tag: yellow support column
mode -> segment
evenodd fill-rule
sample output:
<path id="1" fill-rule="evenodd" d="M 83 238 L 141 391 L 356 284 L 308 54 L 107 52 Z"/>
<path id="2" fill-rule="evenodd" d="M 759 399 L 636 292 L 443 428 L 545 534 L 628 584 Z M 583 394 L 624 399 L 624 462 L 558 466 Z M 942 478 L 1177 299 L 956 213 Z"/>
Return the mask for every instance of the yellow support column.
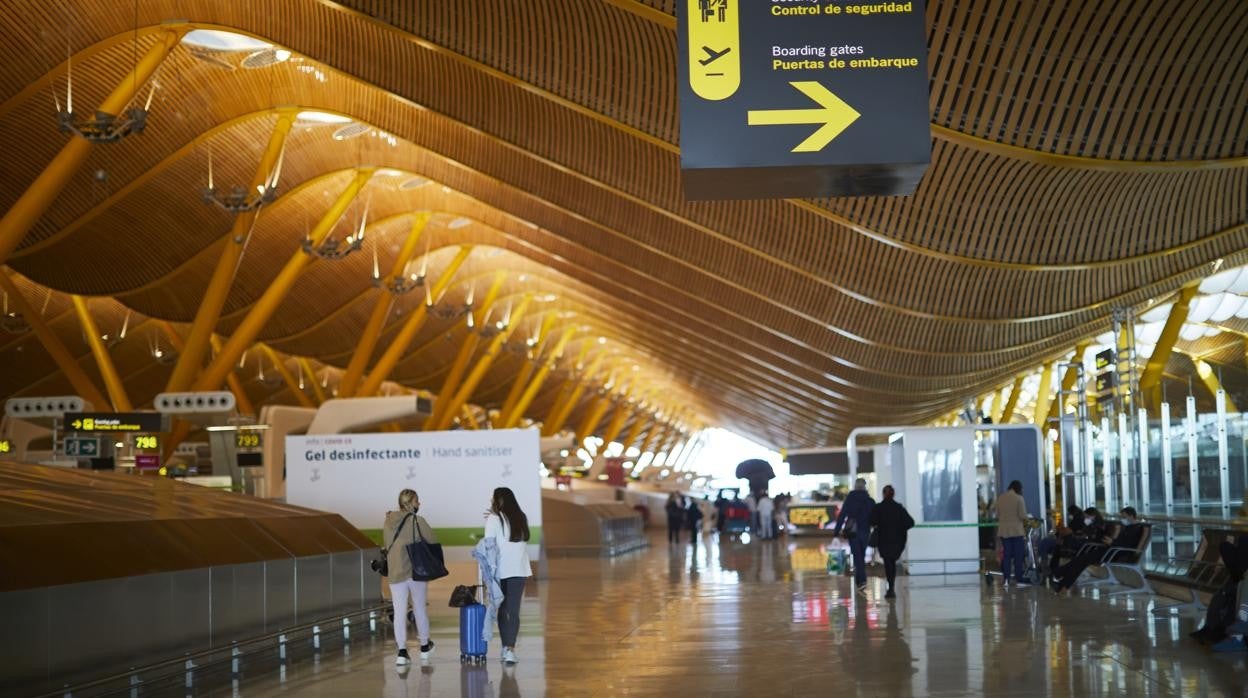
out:
<path id="1" fill-rule="evenodd" d="M 92 404 L 95 409 L 106 410 L 110 402 L 83 369 L 55 332 L 48 325 L 43 317 L 30 304 L 11 279 L 7 270 L 0 270 L 0 286 L 8 296 L 14 307 L 22 316 L 30 326 L 43 347 L 80 397 Z"/>
<path id="2" fill-rule="evenodd" d="M 224 242 L 224 246 L 208 285 L 202 296 L 188 335 L 166 388 L 168 392 L 185 391 L 203 368 L 204 359 L 210 345 L 211 339 L 230 291 L 246 241 L 246 237 L 257 216 L 256 210 L 237 214 Z M 278 119 L 251 183 L 249 192 L 268 183 L 284 148 L 286 139 L 293 125 L 297 112 L 292 109 L 285 109 L 278 112 Z"/>
<path id="3" fill-rule="evenodd" d="M 1064 375 L 1061 384 L 1061 388 L 1062 392 L 1068 392 L 1074 388 L 1078 378 L 1078 369 L 1074 366 L 1070 366 Z M 1050 406 L 1048 415 L 1049 419 L 1057 418 L 1065 408 L 1064 400 L 1058 400 Z M 1086 342 L 1077 345 L 1072 359 L 1072 363 L 1078 364 L 1082 362 L 1084 354 L 1088 346 Z"/>
<path id="4" fill-rule="evenodd" d="M 480 430 L 480 425 L 470 406 L 465 405 L 461 408 L 460 412 L 466 426 L 472 430 Z"/>
<path id="5" fill-rule="evenodd" d="M 445 429 L 449 427 L 454 415 L 464 406 L 485 376 L 494 361 L 501 352 L 504 345 L 519 324 L 532 301 L 532 294 L 526 294 L 512 312 L 508 324 L 497 334 L 493 337 L 484 354 L 477 362 L 472 370 L 453 395 L 450 402 L 446 407 L 436 428 Z"/>
<path id="6" fill-rule="evenodd" d="M 313 258 L 301 250 L 297 250 L 262 295 L 253 305 L 242 321 L 225 343 L 221 351 L 194 383 L 194 390 L 217 390 L 241 355 L 254 343 L 256 338 L 284 300 L 304 269 L 313 262 Z M 313 246 L 321 245 L 373 174 L 374 168 L 364 168 L 357 171 L 352 181 L 316 225 L 309 236 Z"/>
<path id="7" fill-rule="evenodd" d="M 326 395 L 322 387 L 318 381 L 310 362 L 307 358 L 301 358 L 297 361 L 306 379 L 312 387 L 317 405 L 323 404 L 326 399 Z"/>
<path id="8" fill-rule="evenodd" d="M 576 327 L 566 327 L 552 349 L 548 357 L 542 364 L 530 381 L 519 399 L 515 404 L 510 412 L 505 414 L 502 419 L 501 428 L 513 428 L 518 425 L 524 414 L 536 396 L 547 376 L 557 365 L 567 344 L 576 333 Z"/>
<path id="9" fill-rule="evenodd" d="M 89 312 L 85 299 L 77 295 L 71 295 L 72 302 L 106 387 L 114 411 L 121 412 L 131 411 L 132 407 L 119 375 L 107 350 L 103 343 L 97 326 Z"/>
<path id="10" fill-rule="evenodd" d="M 1224 390 L 1219 378 L 1213 367 L 1202 359 L 1192 357 L 1199 378 L 1212 395 L 1216 401 L 1220 393 L 1223 399 L 1226 413 L 1231 414 L 1238 413 L 1238 409 L 1230 397 L 1229 393 Z"/>
<path id="11" fill-rule="evenodd" d="M 627 434 L 622 442 L 625 452 L 631 447 L 637 444 L 648 423 L 644 418 L 644 409 L 640 406 L 633 412 L 634 420 Z"/>
<path id="12" fill-rule="evenodd" d="M 521 369 L 513 381 L 512 386 L 502 405 L 499 409 L 499 424 L 511 412 L 523 393 L 526 386 L 540 362 L 549 340 L 549 335 L 557 315 L 553 313 L 547 313 L 540 326 L 537 337 L 537 341 L 531 351 L 531 357 L 526 359 Z"/>
<path id="13" fill-rule="evenodd" d="M 542 436 L 552 436 L 558 433 L 563 428 L 571 414 L 579 403 L 589 383 L 595 379 L 599 368 L 607 354 L 600 352 L 594 359 L 586 371 L 582 380 L 576 382 L 566 401 L 560 407 L 557 413 L 543 425 Z"/>
<path id="14" fill-rule="evenodd" d="M 269 346 L 265 344 L 258 345 L 281 376 L 292 396 L 304 407 L 316 407 L 315 403 L 300 388 L 296 378 L 285 364 L 284 360 Z"/>
<path id="15" fill-rule="evenodd" d="M 4 263 L 34 225 L 47 210 L 87 159 L 91 151 L 91 142 L 73 135 L 65 145 L 18 199 L 0 219 L 0 264 Z M 189 26 L 169 27 L 156 42 L 94 111 L 116 116 L 120 115 L 135 97 L 138 90 L 146 84 L 168 55 L 179 43 Z"/>
<path id="16" fill-rule="evenodd" d="M 672 428 L 666 423 L 655 423 L 647 433 L 639 449 L 641 454 L 649 452 L 656 442 L 660 442 L 667 439 L 667 434 Z M 654 464 L 657 459 L 658 452 L 656 450 L 650 464 Z"/>
<path id="17" fill-rule="evenodd" d="M 506 276 L 500 272 L 495 275 L 494 281 L 480 307 L 471 311 L 468 317 L 468 334 L 460 348 L 434 404 L 432 417 L 425 422 L 425 431 L 447 428 L 459 408 L 448 411 L 452 398 L 458 390 L 473 356 L 480 343 L 481 337 L 476 330 L 484 324 L 496 301 Z"/>
<path id="18" fill-rule="evenodd" d="M 622 396 L 603 434 L 604 448 L 611 443 L 617 440 L 624 427 L 626 420 L 630 413 L 628 401 Z"/>
<path id="19" fill-rule="evenodd" d="M 259 415 L 251 402 L 242 382 L 239 378 L 236 371 L 232 369 L 227 377 L 227 384 L 231 391 L 235 396 L 238 411 L 242 414 L 246 414 Z M 210 344 L 214 353 L 219 353 L 221 349 L 222 344 L 218 335 L 214 334 L 210 336 Z"/>
<path id="20" fill-rule="evenodd" d="M 1050 362 L 1045 364 L 1042 370 L 1032 420 L 1043 432 L 1046 428 L 1047 419 L 1052 401 L 1052 380 L 1055 362 Z"/>
<path id="21" fill-rule="evenodd" d="M 604 394 L 599 397 L 588 411 L 575 430 L 575 442 L 579 446 L 597 429 L 611 405 L 611 394 Z"/>
<path id="22" fill-rule="evenodd" d="M 358 341 L 339 385 L 338 397 L 343 398 L 354 396 L 367 368 L 367 364 L 375 349 L 394 301 L 394 295 L 389 289 L 389 284 L 404 273 L 416 249 L 418 243 L 431 216 L 427 213 L 418 213 L 414 217 L 411 229 L 388 275 L 381 280 L 381 284 L 372 313 Z"/>
<path id="23" fill-rule="evenodd" d="M 428 306 L 422 303 L 409 314 L 400 330 L 367 377 L 356 392 L 354 396 L 373 396 L 388 377 L 423 326 L 428 314 Z M 460 268 L 471 252 L 472 246 L 463 246 L 430 291 L 430 298 L 439 298 L 451 282 Z"/>
<path id="24" fill-rule="evenodd" d="M 1023 383 L 1023 377 L 1020 376 L 1015 379 L 1009 397 L 1004 406 L 999 423 L 1009 423 L 1013 416 L 1018 403 Z"/>
<path id="25" fill-rule="evenodd" d="M 1188 316 L 1191 302 L 1198 290 L 1198 284 L 1192 284 L 1181 289 L 1165 323 L 1160 336 L 1141 376 L 1139 387 L 1145 403 L 1152 411 L 1160 410 L 1161 396 L 1161 383 L 1166 365 L 1179 338 L 1181 330 Z"/>

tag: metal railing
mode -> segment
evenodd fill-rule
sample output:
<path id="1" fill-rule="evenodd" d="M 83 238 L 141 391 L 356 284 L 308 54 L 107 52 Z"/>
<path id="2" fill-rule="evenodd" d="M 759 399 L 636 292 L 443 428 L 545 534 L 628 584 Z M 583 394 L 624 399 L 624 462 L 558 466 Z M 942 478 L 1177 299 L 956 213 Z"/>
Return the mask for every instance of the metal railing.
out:
<path id="1" fill-rule="evenodd" d="M 389 603 L 326 618 L 263 635 L 233 642 L 229 645 L 186 654 L 170 659 L 128 669 L 109 676 L 80 683 L 66 685 L 57 690 L 37 695 L 41 698 L 73 698 L 81 696 L 95 697 L 118 695 L 136 696 L 167 691 L 176 687 L 185 689 L 189 693 L 210 677 L 224 672 L 236 684 L 241 677 L 244 662 L 276 660 L 277 666 L 283 668 L 296 652 L 310 651 L 314 656 L 334 641 L 348 647 L 352 640 L 353 628 L 358 625 L 366 635 L 377 635 L 380 620 L 391 607 Z"/>

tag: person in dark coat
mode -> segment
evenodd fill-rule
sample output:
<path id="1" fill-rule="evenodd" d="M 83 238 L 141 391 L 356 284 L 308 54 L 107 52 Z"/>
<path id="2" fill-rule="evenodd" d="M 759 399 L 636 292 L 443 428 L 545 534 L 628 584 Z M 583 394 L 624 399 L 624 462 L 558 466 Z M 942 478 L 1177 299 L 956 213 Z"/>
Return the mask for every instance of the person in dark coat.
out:
<path id="1" fill-rule="evenodd" d="M 690 532 L 690 540 L 691 544 L 696 544 L 701 523 L 704 515 L 696 499 L 692 496 L 687 498 L 686 522 Z"/>
<path id="2" fill-rule="evenodd" d="M 679 543 L 681 529 L 685 523 L 685 512 L 683 502 L 681 496 L 675 493 L 671 493 L 665 505 L 665 511 L 667 519 L 668 529 L 668 543 Z"/>
<path id="3" fill-rule="evenodd" d="M 870 524 L 876 531 L 879 552 L 883 562 L 888 586 L 885 598 L 891 599 L 895 597 L 896 564 L 906 546 L 908 530 L 914 527 L 915 522 L 904 506 L 895 500 L 895 489 L 890 485 L 883 488 L 883 500 L 872 509 L 870 515 Z"/>
<path id="4" fill-rule="evenodd" d="M 837 518 L 834 535 L 839 537 L 845 530 L 845 537 L 849 542 L 854 568 L 856 590 L 865 595 L 867 585 L 866 580 L 865 553 L 869 536 L 871 513 L 876 503 L 866 491 L 866 480 L 859 477 L 855 483 L 854 489 L 846 498 Z"/>

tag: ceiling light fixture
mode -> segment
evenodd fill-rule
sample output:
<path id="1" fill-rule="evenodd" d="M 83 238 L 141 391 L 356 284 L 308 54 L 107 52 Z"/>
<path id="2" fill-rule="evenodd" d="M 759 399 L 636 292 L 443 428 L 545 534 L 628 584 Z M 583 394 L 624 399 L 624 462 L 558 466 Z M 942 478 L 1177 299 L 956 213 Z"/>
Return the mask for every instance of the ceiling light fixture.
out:
<path id="1" fill-rule="evenodd" d="M 258 211 L 264 205 L 276 200 L 279 180 L 284 161 L 285 147 L 284 143 L 275 164 L 263 183 L 256 186 L 254 191 L 239 185 L 232 186 L 228 192 L 219 192 L 215 186 L 212 152 L 210 148 L 208 155 L 207 186 L 202 192 L 202 199 L 205 203 L 212 204 L 228 212 L 236 215 L 241 213 Z"/>
<path id="2" fill-rule="evenodd" d="M 67 79 L 66 102 L 63 109 L 58 96 L 54 93 L 58 127 L 61 133 L 73 134 L 93 143 L 113 143 L 133 134 L 142 133 L 145 129 L 147 117 L 158 83 L 153 79 L 147 98 L 142 107 L 132 107 L 127 109 L 119 116 L 96 110 L 91 117 L 76 118 L 73 109 L 72 78 L 72 57 L 67 60 Z"/>
<path id="3" fill-rule="evenodd" d="M 460 229 L 466 227 L 471 224 L 472 220 L 462 217 L 458 217 L 451 221 L 447 226 L 450 229 Z"/>
<path id="4" fill-rule="evenodd" d="M 402 273 L 383 279 L 380 274 L 380 268 L 375 244 L 373 254 L 373 262 L 372 283 L 374 287 L 384 288 L 393 295 L 403 295 L 425 285 L 429 251 L 429 240 L 426 239 L 425 255 L 422 259 L 419 273 L 410 272 L 411 260 L 406 264 Z"/>
<path id="5" fill-rule="evenodd" d="M 365 204 L 363 212 L 355 232 L 342 239 L 329 235 L 318 245 L 314 244 L 309 235 L 305 234 L 301 247 L 305 254 L 320 259 L 333 261 L 342 259 L 361 249 L 364 241 L 369 209 L 371 202 Z"/>

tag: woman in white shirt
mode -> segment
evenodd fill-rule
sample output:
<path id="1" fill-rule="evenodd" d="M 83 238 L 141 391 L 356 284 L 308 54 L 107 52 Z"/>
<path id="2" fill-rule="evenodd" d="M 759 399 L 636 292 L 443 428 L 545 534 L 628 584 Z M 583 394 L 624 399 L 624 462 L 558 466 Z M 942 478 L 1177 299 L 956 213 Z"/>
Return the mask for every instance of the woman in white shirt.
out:
<path id="1" fill-rule="evenodd" d="M 503 647 L 502 660 L 508 664 L 515 664 L 518 660 L 514 650 L 519 628 L 519 611 L 526 581 L 532 574 L 530 561 L 527 549 L 530 533 L 526 516 L 519 506 L 513 492 L 506 487 L 494 489 L 490 510 L 487 514 L 485 538 L 494 538 L 499 551 L 499 576 L 503 593 L 503 601 L 499 608 L 498 623 Z"/>

